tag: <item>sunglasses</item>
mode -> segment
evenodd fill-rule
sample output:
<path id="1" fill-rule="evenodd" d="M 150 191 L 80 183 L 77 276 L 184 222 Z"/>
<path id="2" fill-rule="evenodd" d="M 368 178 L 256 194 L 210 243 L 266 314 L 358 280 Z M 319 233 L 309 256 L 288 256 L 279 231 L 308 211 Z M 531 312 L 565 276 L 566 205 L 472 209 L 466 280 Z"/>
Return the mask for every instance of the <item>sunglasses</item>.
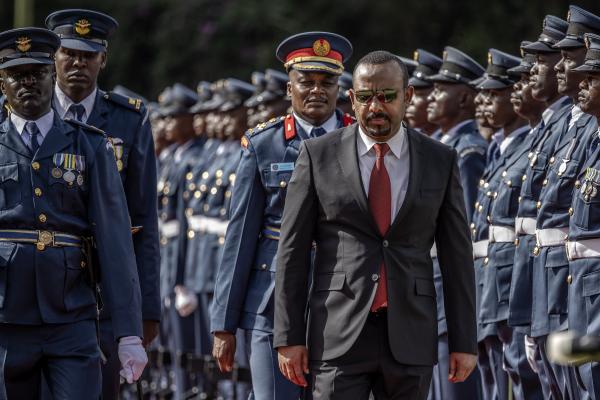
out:
<path id="1" fill-rule="evenodd" d="M 369 90 L 354 91 L 355 100 L 359 103 L 366 104 L 371 102 L 375 96 L 380 103 L 391 103 L 397 98 L 398 92 L 396 89 L 384 89 L 379 91 Z"/>

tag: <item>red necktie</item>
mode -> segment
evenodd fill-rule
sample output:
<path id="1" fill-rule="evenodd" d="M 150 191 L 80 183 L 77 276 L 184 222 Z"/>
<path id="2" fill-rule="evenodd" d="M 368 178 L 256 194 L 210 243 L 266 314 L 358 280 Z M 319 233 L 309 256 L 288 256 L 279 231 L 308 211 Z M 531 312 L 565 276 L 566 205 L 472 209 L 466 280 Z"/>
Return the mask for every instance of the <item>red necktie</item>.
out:
<path id="1" fill-rule="evenodd" d="M 389 149 L 388 143 L 376 143 L 374 147 L 376 154 L 376 161 L 371 173 L 369 185 L 368 199 L 370 210 L 375 220 L 381 235 L 384 236 L 387 232 L 391 223 L 391 188 L 390 179 L 384 163 L 384 158 Z M 380 267 L 380 275 L 378 280 L 378 284 L 373 302 L 371 306 L 371 311 L 376 311 L 387 306 L 387 289 L 386 272 L 383 260 Z"/>

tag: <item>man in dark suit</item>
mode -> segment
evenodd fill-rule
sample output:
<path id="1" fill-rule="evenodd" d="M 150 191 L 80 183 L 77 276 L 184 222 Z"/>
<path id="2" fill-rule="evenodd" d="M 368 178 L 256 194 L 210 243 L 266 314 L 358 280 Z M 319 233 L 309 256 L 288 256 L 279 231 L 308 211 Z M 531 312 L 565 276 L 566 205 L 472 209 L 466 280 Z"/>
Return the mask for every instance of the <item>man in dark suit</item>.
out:
<path id="1" fill-rule="evenodd" d="M 276 274 L 274 347 L 278 350 L 280 368 L 285 376 L 298 385 L 308 386 L 304 374 L 312 372 L 311 388 L 315 399 L 368 399 L 371 390 L 377 398 L 426 399 L 433 367 L 437 359 L 437 316 L 430 249 L 435 239 L 443 278 L 450 357 L 450 381 L 464 381 L 476 364 L 475 292 L 472 253 L 455 151 L 401 124 L 413 91 L 407 84 L 408 76 L 405 65 L 389 52 L 377 51 L 364 56 L 356 65 L 351 99 L 359 123 L 318 138 L 302 143 L 294 174 L 288 185 L 288 194 L 283 216 Z M 313 282 L 310 294 L 308 282 L 313 241 L 315 245 Z M 308 301 L 309 318 L 304 319 Z"/>

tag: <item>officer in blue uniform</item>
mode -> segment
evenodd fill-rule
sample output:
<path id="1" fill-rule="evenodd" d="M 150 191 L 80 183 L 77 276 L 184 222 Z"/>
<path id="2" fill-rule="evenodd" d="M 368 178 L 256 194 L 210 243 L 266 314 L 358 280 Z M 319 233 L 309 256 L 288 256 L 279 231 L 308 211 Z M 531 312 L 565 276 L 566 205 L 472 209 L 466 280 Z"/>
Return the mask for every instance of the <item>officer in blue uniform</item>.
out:
<path id="1" fill-rule="evenodd" d="M 498 131 L 493 135 L 488 154 L 488 164 L 482 178 L 480 196 L 478 202 L 481 207 L 476 209 L 474 219 L 474 240 L 488 240 L 488 255 L 484 258 L 480 277 L 479 320 L 482 332 L 481 337 L 491 365 L 502 367 L 492 369 L 496 382 L 505 381 L 507 372 L 512 372 L 515 377 L 518 359 L 511 357 L 512 353 L 507 353 L 503 350 L 512 340 L 512 330 L 505 324 L 511 273 L 514 253 L 505 249 L 508 243 L 514 247 L 514 239 L 505 226 L 492 226 L 491 213 L 505 170 L 516 160 L 515 153 L 522 153 L 523 142 L 530 130 L 525 121 L 514 110 L 510 101 L 514 83 L 520 78 L 520 74 L 508 70 L 521 64 L 519 58 L 491 48 L 488 54 L 488 65 L 485 78 L 478 86 L 485 96 L 485 115 L 490 125 Z M 513 391 L 516 398 L 525 399 L 519 379 L 514 379 Z M 499 398 L 504 397 L 499 391 Z M 485 234 L 487 224 L 487 238 Z"/>
<path id="2" fill-rule="evenodd" d="M 533 303 L 531 335 L 542 341 L 550 332 L 568 330 L 568 279 L 569 268 L 565 245 L 570 216 L 569 210 L 574 189 L 578 189 L 577 175 L 582 167 L 587 155 L 586 150 L 596 130 L 596 123 L 590 115 L 584 113 L 576 104 L 564 120 L 560 136 L 550 155 L 549 166 L 540 196 L 536 224 L 536 246 L 534 250 L 533 275 Z M 566 37 L 553 46 L 561 50 L 562 58 L 556 66 L 559 92 L 572 98 L 576 103 L 582 74 L 572 71 L 574 67 L 583 64 L 586 52 L 583 36 L 586 32 L 600 33 L 600 18 L 576 6 L 570 6 L 568 17 L 569 26 Z M 555 375 L 560 395 L 566 398 L 578 398 L 581 394 L 577 382 L 576 371 L 571 367 L 564 367 L 548 363 L 549 367 Z M 547 360 L 546 353 L 542 351 L 542 359 Z"/>
<path id="3" fill-rule="evenodd" d="M 102 131 L 76 121 L 64 122 L 51 107 L 54 76 L 54 54 L 60 44 L 59 36 L 50 31 L 38 28 L 22 28 L 0 33 L 0 64 L 1 88 L 12 111 L 0 127 L 1 200 L 0 235 L 1 292 L 0 317 L 0 351 L 3 355 L 1 398 L 36 399 L 40 394 L 40 378 L 43 371 L 54 399 L 99 398 L 101 393 L 100 356 L 95 320 L 98 313 L 95 285 L 99 273 L 102 278 L 102 292 L 112 316 L 113 339 L 122 368 L 121 373 L 130 383 L 139 378 L 147 360 L 142 344 L 142 303 L 126 200 L 114 157 L 114 148 Z M 97 252 L 98 266 L 92 263 L 92 242 Z"/>
<path id="4" fill-rule="evenodd" d="M 467 212 L 469 216 L 473 215 L 474 204 L 476 200 L 478 183 L 485 167 L 487 144 L 478 131 L 473 119 L 474 111 L 474 106 L 473 102 L 476 92 L 468 83 L 482 76 L 484 72 L 484 68 L 469 56 L 457 49 L 447 46 L 444 51 L 442 64 L 436 74 L 428 78 L 434 85 L 434 89 L 428 98 L 430 102 L 428 106 L 428 121 L 440 126 L 442 133 L 441 141 L 455 149 L 459 156 L 458 161 Z"/>
<path id="5" fill-rule="evenodd" d="M 120 95 L 113 92 L 104 92 L 96 86 L 99 73 L 105 66 L 108 38 L 118 26 L 112 17 L 98 12 L 86 10 L 62 10 L 50 14 L 46 19 L 46 26 L 61 38 L 61 46 L 56 55 L 55 63 L 57 74 L 53 107 L 61 118 L 73 118 L 105 131 L 113 145 L 117 168 L 120 174 L 126 194 L 131 224 L 139 230 L 134 236 L 134 247 L 142 294 L 142 313 L 144 321 L 144 344 L 146 345 L 157 336 L 160 317 L 159 263 L 158 228 L 155 196 L 153 191 L 148 189 L 156 186 L 156 166 L 151 129 L 146 110 L 140 99 Z M 117 348 L 112 340 L 111 315 L 103 311 L 100 326 L 102 351 L 107 358 L 107 363 L 103 365 L 103 398 L 118 398 L 119 382 Z M 105 298 L 104 302 L 110 302 L 110 298 Z"/>
<path id="6" fill-rule="evenodd" d="M 430 102 L 428 98 L 433 89 L 433 84 L 427 77 L 434 75 L 439 71 L 442 61 L 439 57 L 427 51 L 418 48 L 414 53 L 414 59 L 418 64 L 415 70 L 409 79 L 409 85 L 413 86 L 414 90 L 413 96 L 410 103 L 407 108 L 405 118 L 410 127 L 438 140 L 441 138 L 441 131 L 437 125 L 428 121 L 427 116 L 427 108 Z M 438 304 L 443 306 L 443 300 Z M 441 316 L 438 308 L 438 318 Z M 443 327 L 441 334 L 446 330 Z"/>
<path id="7" fill-rule="evenodd" d="M 587 160 L 579 175 L 580 187 L 574 192 L 567 246 L 567 255 L 569 259 L 569 270 L 568 317 L 569 329 L 580 335 L 600 335 L 599 283 L 600 271 L 598 244 L 600 237 L 600 222 L 595 211 L 599 209 L 598 192 L 600 185 L 600 148 L 599 144 L 600 130 L 596 130 L 592 145 L 588 150 Z M 600 39 L 599 35 L 585 34 L 587 53 L 585 63 L 575 69 L 585 75 L 579 94 L 579 104 L 583 111 L 593 116 L 597 126 L 600 115 Z M 597 362 L 578 367 L 583 385 L 592 400 L 600 399 L 600 368 Z"/>
<path id="8" fill-rule="evenodd" d="M 158 191 L 160 229 L 161 239 L 161 295 L 164 306 L 161 333 L 161 343 L 171 352 L 172 360 L 180 352 L 192 351 L 194 347 L 194 317 L 181 317 L 176 308 L 176 289 L 184 282 L 185 258 L 187 241 L 180 239 L 187 230 L 187 222 L 183 200 L 183 194 L 186 175 L 201 157 L 205 140 L 196 136 L 193 127 L 193 115 L 190 109 L 197 101 L 196 92 L 177 82 L 171 89 L 168 101 L 163 105 L 162 112 L 166 119 L 165 126 L 167 139 L 172 140 L 171 153 L 160 174 L 157 187 Z M 182 396 L 191 385 L 186 374 L 179 365 L 174 365 L 176 396 Z"/>
<path id="9" fill-rule="evenodd" d="M 286 93 L 287 88 L 288 76 L 282 72 L 272 69 L 267 69 L 264 74 L 266 83 L 264 89 L 260 90 L 258 87 L 255 93 L 244 104 L 248 109 L 248 126 L 253 127 L 286 113 L 290 103 Z"/>
<path id="10" fill-rule="evenodd" d="M 534 99 L 541 101 L 547 106 L 542 115 L 541 127 L 533 139 L 527 156 L 528 161 L 521 179 L 518 206 L 515 222 L 516 247 L 509 299 L 508 325 L 512 327 L 519 328 L 526 332 L 525 347 L 528 360 L 533 369 L 537 372 L 545 398 L 551 398 L 551 377 L 546 372 L 538 344 L 545 345 L 544 341 L 536 342 L 530 335 L 532 304 L 532 293 L 533 277 L 532 273 L 533 251 L 535 244 L 535 219 L 537 215 L 537 203 L 545 177 L 550 153 L 560 135 L 562 117 L 571 111 L 571 99 L 559 93 L 554 65 L 560 60 L 560 52 L 552 46 L 564 38 L 568 25 L 565 21 L 550 14 L 544 18 L 542 30 L 537 41 L 523 47 L 524 51 L 535 55 L 535 61 L 531 70 L 531 93 Z"/>
<path id="11" fill-rule="evenodd" d="M 283 41 L 277 49 L 277 56 L 284 64 L 291 80 L 286 89 L 292 100 L 293 113 L 249 130 L 241 139 L 243 150 L 232 194 L 230 221 L 228 226 L 222 260 L 218 269 L 214 300 L 211 310 L 211 330 L 214 334 L 213 354 L 222 370 L 231 370 L 235 348 L 235 333 L 238 328 L 245 330 L 247 351 L 251 368 L 254 399 L 299 399 L 301 389 L 285 379 L 279 370 L 276 351 L 272 347 L 274 277 L 276 268 L 274 261 L 287 184 L 291 176 L 301 140 L 319 136 L 351 122 L 352 118 L 334 110 L 338 93 L 338 77 L 343 71 L 343 64 L 351 54 L 352 48 L 348 40 L 341 36 L 325 32 L 312 32 L 295 35 Z"/>

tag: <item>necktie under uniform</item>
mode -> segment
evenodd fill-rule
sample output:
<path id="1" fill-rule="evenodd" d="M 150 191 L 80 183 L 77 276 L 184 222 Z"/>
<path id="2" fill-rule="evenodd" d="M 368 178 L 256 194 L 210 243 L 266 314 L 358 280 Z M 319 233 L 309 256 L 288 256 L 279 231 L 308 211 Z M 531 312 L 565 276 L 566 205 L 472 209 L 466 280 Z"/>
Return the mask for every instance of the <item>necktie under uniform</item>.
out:
<path id="1" fill-rule="evenodd" d="M 314 128 L 311 130 L 310 137 L 313 138 L 319 137 L 326 133 L 326 130 L 322 127 L 317 127 L 319 128 Z"/>
<path id="2" fill-rule="evenodd" d="M 76 120 L 80 122 L 84 122 L 83 117 L 85 112 L 85 108 L 83 105 L 79 104 L 71 104 L 69 108 L 69 110 L 71 114 Z"/>
<path id="3" fill-rule="evenodd" d="M 42 136 L 36 123 L 32 121 L 28 121 L 25 126 L 25 130 L 29 135 L 30 142 L 29 147 L 31 150 L 34 155 L 40 147 L 39 141 L 39 137 Z"/>
<path id="4" fill-rule="evenodd" d="M 389 229 L 391 222 L 391 185 L 389 176 L 384 161 L 385 154 L 390 150 L 388 143 L 376 143 L 374 147 L 376 154 L 376 161 L 370 176 L 368 198 L 369 207 L 372 215 L 378 227 L 380 233 L 383 237 Z M 383 260 L 380 267 L 378 283 L 374 299 L 370 311 L 374 312 L 387 307 L 387 282 L 385 264 Z"/>

